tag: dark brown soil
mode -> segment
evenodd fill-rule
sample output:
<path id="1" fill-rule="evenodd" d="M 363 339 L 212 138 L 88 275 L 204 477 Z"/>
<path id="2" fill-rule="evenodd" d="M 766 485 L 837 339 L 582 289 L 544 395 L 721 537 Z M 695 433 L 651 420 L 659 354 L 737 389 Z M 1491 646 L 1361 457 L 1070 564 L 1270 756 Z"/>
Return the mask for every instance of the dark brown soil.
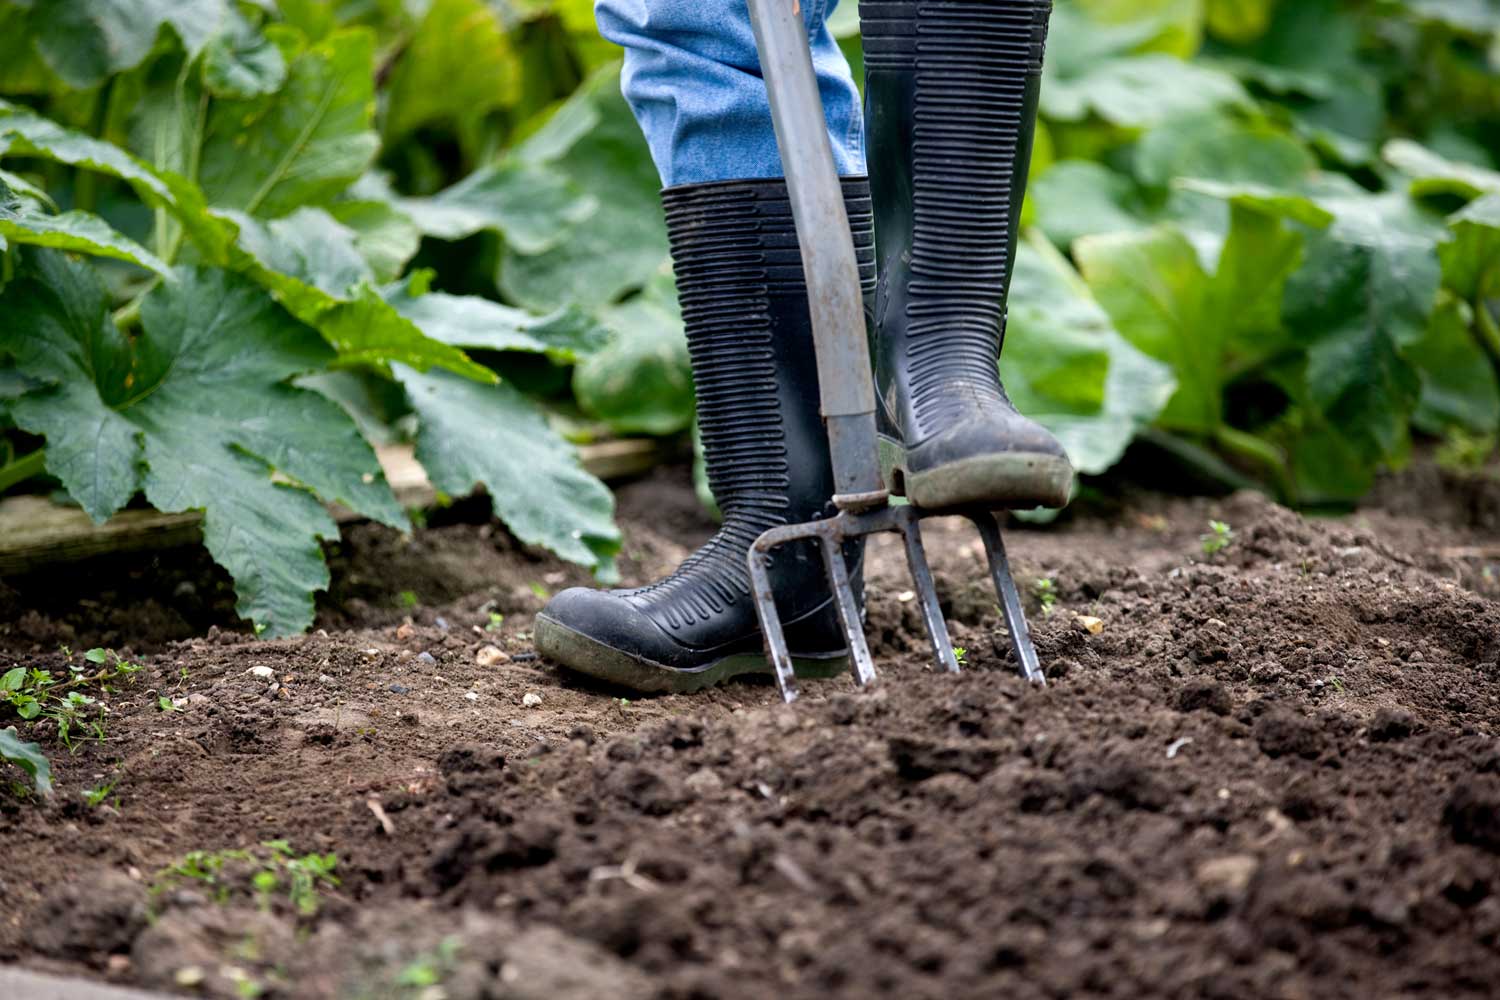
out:
<path id="1" fill-rule="evenodd" d="M 1349 519 L 1310 521 L 1248 494 L 1215 501 L 1136 496 L 1009 538 L 1051 685 L 1032 690 L 1016 678 L 975 538 L 955 525 L 932 524 L 928 542 L 965 674 L 933 674 L 896 548 L 879 543 L 870 554 L 870 635 L 883 680 L 866 692 L 844 680 L 808 687 L 791 709 L 766 684 L 738 684 L 699 696 L 634 699 L 562 676 L 530 653 L 528 627 L 542 596 L 581 577 L 459 513 L 407 540 L 368 526 L 346 532 L 315 635 L 262 643 L 235 629 L 224 580 L 192 552 L 98 564 L 0 585 L 0 664 L 62 668 L 67 652 L 103 643 L 139 659 L 146 669 L 108 697 L 107 737 L 66 750 L 40 724 L 31 728 L 55 762 L 58 791 L 48 803 L 0 795 L 0 959 L 194 995 L 341 998 L 904 996 L 910 997 L 1490 997 L 1500 976 L 1500 511 L 1500 488 L 1421 472 L 1383 486 L 1376 506 Z M 682 474 L 672 471 L 621 491 L 628 580 L 660 573 L 709 532 Z M 299 914 L 281 891 L 257 893 L 252 861 L 230 861 L 215 885 L 159 874 L 190 851 L 252 850 L 269 840 L 338 857 L 338 887 L 323 890 L 317 914 Z M 1233 525 L 1234 543 L 1210 557 L 1199 542 L 1211 517 Z M 1044 614 L 1035 581 L 1046 578 L 1057 598 Z M 114 783 L 104 802 L 90 807 L 81 792 Z"/>

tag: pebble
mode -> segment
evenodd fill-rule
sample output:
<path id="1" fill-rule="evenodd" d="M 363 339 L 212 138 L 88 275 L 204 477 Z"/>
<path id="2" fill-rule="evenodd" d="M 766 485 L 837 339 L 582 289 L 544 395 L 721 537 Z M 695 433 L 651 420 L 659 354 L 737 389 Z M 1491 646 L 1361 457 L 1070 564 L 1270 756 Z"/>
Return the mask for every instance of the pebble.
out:
<path id="1" fill-rule="evenodd" d="M 434 623 L 436 627 L 443 631 L 448 631 L 451 627 L 446 618 L 439 616 L 435 618 Z"/>
<path id="2" fill-rule="evenodd" d="M 405 622 L 396 629 L 395 638 L 399 641 L 404 641 L 412 637 L 415 631 L 414 626 L 409 622 Z"/>
<path id="3" fill-rule="evenodd" d="M 274 678 L 274 671 L 272 667 L 261 665 L 250 667 L 247 672 L 256 677 L 262 679 L 270 679 Z"/>
<path id="4" fill-rule="evenodd" d="M 1099 617 L 1079 615 L 1076 620 L 1079 625 L 1088 633 L 1092 635 L 1100 635 L 1104 629 L 1104 622 Z"/>
<path id="5" fill-rule="evenodd" d="M 488 645 L 481 648 L 476 655 L 476 663 L 482 667 L 490 667 L 507 662 L 511 659 L 507 653 L 492 645 Z"/>
<path id="6" fill-rule="evenodd" d="M 417 661 L 426 665 L 436 665 L 437 661 L 435 657 L 430 652 L 422 651 L 416 657 Z"/>
<path id="7" fill-rule="evenodd" d="M 335 683 L 335 678 L 329 674 L 323 673 L 318 678 L 319 683 L 326 684 L 331 684 Z"/>
<path id="8" fill-rule="evenodd" d="M 541 696 L 534 692 L 527 692 L 523 697 L 522 702 L 523 706 L 529 708 L 541 705 L 543 700 Z"/>
<path id="9" fill-rule="evenodd" d="M 1259 866 L 1258 858 L 1248 855 L 1235 855 L 1205 861 L 1196 868 L 1195 879 L 1205 891 L 1221 893 L 1232 900 L 1243 896 Z"/>
<path id="10" fill-rule="evenodd" d="M 478 693 L 473 691 L 469 691 L 465 693 L 464 698 L 469 701 L 474 702 L 479 699 Z"/>
<path id="11" fill-rule="evenodd" d="M 410 689 L 402 684 L 394 683 L 389 686 L 389 690 L 394 693 L 401 694 L 409 693 Z"/>

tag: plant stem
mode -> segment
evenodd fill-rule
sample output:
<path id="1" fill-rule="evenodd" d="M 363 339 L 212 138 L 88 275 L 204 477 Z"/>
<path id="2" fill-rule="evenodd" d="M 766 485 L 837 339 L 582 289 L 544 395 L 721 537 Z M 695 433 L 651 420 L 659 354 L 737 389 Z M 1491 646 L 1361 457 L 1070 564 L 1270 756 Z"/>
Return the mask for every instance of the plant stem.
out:
<path id="1" fill-rule="evenodd" d="M 1481 297 L 1472 306 L 1476 317 L 1476 326 L 1481 343 L 1494 364 L 1500 365 L 1500 325 L 1491 313 L 1485 300 Z"/>
<path id="2" fill-rule="evenodd" d="M 1220 424 L 1214 433 L 1215 442 L 1231 454 L 1255 465 L 1266 472 L 1281 501 L 1288 502 L 1294 497 L 1293 485 L 1287 469 L 1285 455 L 1275 446 L 1260 438 L 1225 424 Z"/>
<path id="3" fill-rule="evenodd" d="M 45 449 L 42 448 L 21 457 L 0 468 L 0 494 L 14 486 L 45 472 Z"/>

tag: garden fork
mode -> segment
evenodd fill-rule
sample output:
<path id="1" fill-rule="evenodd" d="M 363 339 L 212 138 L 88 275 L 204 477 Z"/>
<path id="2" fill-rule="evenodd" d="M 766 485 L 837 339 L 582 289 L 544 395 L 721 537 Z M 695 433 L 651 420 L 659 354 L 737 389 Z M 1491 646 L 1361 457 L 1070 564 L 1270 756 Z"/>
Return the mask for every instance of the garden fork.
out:
<path id="1" fill-rule="evenodd" d="M 875 402 L 861 285 L 852 238 L 798 0 L 749 0 L 749 8 L 790 195 L 808 289 L 823 413 L 829 438 L 836 492 L 832 500 L 839 513 L 827 519 L 770 529 L 753 544 L 748 555 L 751 582 L 766 645 L 782 695 L 788 703 L 797 697 L 791 660 L 768 571 L 772 551 L 791 542 L 811 540 L 819 545 L 851 657 L 851 668 L 858 685 L 872 683 L 875 672 L 841 546 L 847 540 L 885 532 L 900 534 L 935 658 L 942 671 L 961 671 L 947 631 L 923 545 L 919 522 L 928 517 L 955 514 L 971 519 L 980 532 L 1014 651 L 1024 677 L 1040 685 L 1045 683 L 1008 561 L 996 516 L 989 510 L 928 512 L 909 505 L 894 505 L 882 482 L 876 441 Z"/>

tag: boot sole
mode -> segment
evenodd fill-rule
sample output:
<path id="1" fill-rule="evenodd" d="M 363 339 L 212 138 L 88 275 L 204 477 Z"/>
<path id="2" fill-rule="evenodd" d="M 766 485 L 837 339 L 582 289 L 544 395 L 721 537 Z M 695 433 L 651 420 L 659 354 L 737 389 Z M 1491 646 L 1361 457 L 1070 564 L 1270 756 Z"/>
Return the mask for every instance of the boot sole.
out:
<path id="1" fill-rule="evenodd" d="M 1068 459 L 1044 453 L 1005 452 L 971 456 L 919 473 L 909 473 L 905 467 L 906 451 L 900 443 L 882 437 L 879 442 L 882 471 L 886 485 L 892 494 L 906 497 L 911 503 L 928 510 L 976 507 L 998 509 L 1063 508 L 1069 500 L 1075 471 Z"/>
<path id="2" fill-rule="evenodd" d="M 714 686 L 737 676 L 752 674 L 772 675 L 774 670 L 763 652 L 737 653 L 692 670 L 675 669 L 616 649 L 544 615 L 537 615 L 533 631 L 534 644 L 548 658 L 575 672 L 645 693 L 690 693 Z M 798 679 L 829 679 L 850 669 L 847 650 L 825 654 L 793 654 L 793 670 Z"/>

